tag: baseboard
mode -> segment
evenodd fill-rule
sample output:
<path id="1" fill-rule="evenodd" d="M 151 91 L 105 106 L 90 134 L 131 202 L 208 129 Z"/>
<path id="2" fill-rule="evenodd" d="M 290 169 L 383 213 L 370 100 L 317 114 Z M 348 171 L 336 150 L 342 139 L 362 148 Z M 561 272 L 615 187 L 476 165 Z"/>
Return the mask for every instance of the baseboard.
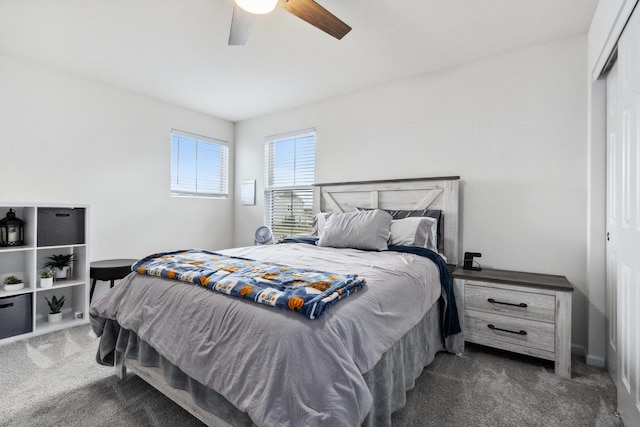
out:
<path id="1" fill-rule="evenodd" d="M 605 358 L 597 356 L 591 355 L 587 355 L 586 359 L 586 363 L 589 365 L 601 368 L 605 368 L 606 367 L 606 363 Z"/>
<path id="2" fill-rule="evenodd" d="M 574 355 L 582 357 L 585 357 L 586 353 L 586 351 L 585 347 L 580 345 L 574 344 L 572 344 L 571 347 L 571 354 Z"/>
<path id="3" fill-rule="evenodd" d="M 599 356 L 588 354 L 584 346 L 573 344 L 572 343 L 571 350 L 572 355 L 575 355 L 584 358 L 587 364 L 593 366 L 601 368 L 606 368 L 606 362 L 604 358 Z"/>

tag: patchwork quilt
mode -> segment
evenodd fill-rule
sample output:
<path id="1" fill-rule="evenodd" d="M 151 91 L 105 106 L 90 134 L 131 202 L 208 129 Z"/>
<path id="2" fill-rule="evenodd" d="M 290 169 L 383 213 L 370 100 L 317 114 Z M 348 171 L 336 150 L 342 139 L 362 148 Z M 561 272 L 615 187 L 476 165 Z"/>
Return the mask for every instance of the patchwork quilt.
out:
<path id="1" fill-rule="evenodd" d="M 322 314 L 326 307 L 356 292 L 366 284 L 365 280 L 354 274 L 340 274 L 308 269 L 295 268 L 279 264 L 263 262 L 196 249 L 185 250 L 153 254 L 138 261 L 132 266 L 132 271 L 145 275 L 162 277 L 204 287 L 208 289 L 269 306 L 280 307 L 300 313 L 311 319 L 315 319 Z"/>

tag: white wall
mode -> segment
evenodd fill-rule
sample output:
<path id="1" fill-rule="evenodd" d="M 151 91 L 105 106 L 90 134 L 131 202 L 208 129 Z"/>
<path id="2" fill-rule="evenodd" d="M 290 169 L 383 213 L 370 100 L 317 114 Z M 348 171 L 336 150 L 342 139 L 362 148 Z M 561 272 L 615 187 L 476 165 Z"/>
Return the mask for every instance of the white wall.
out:
<path id="1" fill-rule="evenodd" d="M 593 365 L 604 367 L 606 355 L 606 256 L 605 246 L 606 224 L 606 113 L 606 81 L 598 80 L 588 85 L 588 112 L 587 171 L 587 265 L 586 273 L 589 302 L 589 333 L 587 357 L 587 362 Z"/>
<path id="2" fill-rule="evenodd" d="M 232 241 L 233 195 L 227 200 L 169 198 L 170 172 L 170 130 L 175 128 L 229 141 L 233 140 L 234 124 L 198 113 L 11 57 L 0 54 L 0 202 L 33 203 L 85 203 L 91 205 L 91 259 L 134 258 L 145 256 L 156 251 L 198 247 L 213 249 L 231 246 Z M 230 150 L 233 163 L 233 143 Z"/>
<path id="3" fill-rule="evenodd" d="M 263 146 L 264 136 L 312 127 L 316 129 L 317 182 L 328 182 L 457 175 L 462 177 L 462 249 L 482 252 L 481 264 L 488 267 L 566 275 L 575 286 L 572 343 L 587 348 L 586 234 L 586 144 L 587 66 L 586 35 L 517 51 L 436 73 L 429 74 L 268 116 L 238 123 L 236 127 L 236 180 L 257 179 L 257 206 L 241 206 L 236 196 L 234 245 L 251 245 L 253 232 L 263 221 L 263 193 L 264 183 Z"/>

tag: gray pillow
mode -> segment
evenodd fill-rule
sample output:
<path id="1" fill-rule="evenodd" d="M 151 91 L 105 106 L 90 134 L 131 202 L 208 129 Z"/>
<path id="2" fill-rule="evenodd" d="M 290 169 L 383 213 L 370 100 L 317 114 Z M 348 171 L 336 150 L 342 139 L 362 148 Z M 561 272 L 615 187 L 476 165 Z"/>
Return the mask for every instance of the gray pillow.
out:
<path id="1" fill-rule="evenodd" d="M 387 249 L 387 242 L 389 238 L 392 218 L 390 214 L 381 210 L 371 210 L 367 211 L 356 211 L 345 213 L 335 213 L 327 218 L 323 233 L 318 242 L 318 246 L 325 246 L 343 248 L 352 248 L 366 250 L 375 250 L 379 251 Z"/>

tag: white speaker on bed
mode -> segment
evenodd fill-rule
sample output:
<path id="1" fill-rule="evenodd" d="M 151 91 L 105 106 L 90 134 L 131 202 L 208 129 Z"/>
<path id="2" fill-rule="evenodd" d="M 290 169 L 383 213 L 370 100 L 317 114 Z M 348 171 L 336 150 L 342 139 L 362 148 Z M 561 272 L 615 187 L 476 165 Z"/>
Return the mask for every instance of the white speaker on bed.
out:
<path id="1" fill-rule="evenodd" d="M 254 237 L 254 245 L 264 245 L 273 243 L 273 234 L 271 228 L 267 226 L 263 225 L 258 227 L 255 232 Z"/>

